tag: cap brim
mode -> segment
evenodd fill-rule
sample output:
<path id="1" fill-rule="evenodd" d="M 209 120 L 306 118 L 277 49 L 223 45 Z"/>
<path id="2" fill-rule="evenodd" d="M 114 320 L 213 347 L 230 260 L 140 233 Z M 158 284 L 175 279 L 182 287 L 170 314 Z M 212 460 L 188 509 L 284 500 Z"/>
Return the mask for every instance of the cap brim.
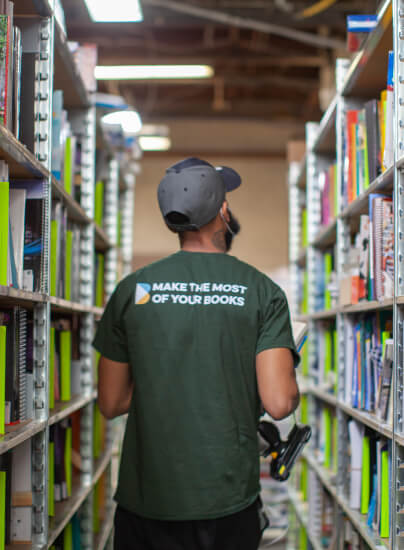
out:
<path id="1" fill-rule="evenodd" d="M 216 169 L 220 175 L 225 185 L 226 193 L 232 191 L 240 186 L 242 181 L 240 176 L 234 169 L 224 166 L 222 167 L 216 167 Z"/>

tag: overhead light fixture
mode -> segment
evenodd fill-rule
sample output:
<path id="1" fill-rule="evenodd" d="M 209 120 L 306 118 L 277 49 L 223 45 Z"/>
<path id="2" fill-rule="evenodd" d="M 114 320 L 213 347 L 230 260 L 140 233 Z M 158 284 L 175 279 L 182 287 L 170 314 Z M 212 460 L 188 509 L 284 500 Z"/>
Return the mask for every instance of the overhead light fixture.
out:
<path id="1" fill-rule="evenodd" d="M 139 115 L 136 111 L 115 111 L 117 112 L 110 113 L 106 115 L 101 118 L 102 123 L 107 125 L 114 126 L 120 126 L 125 135 L 133 135 L 138 134 L 142 127 L 142 123 L 141 119 Z"/>
<path id="2" fill-rule="evenodd" d="M 210 78 L 215 74 L 212 66 L 202 65 L 120 65 L 113 65 L 109 66 L 97 66 L 95 69 L 95 76 L 97 80 L 137 80 L 160 79 L 187 79 Z"/>
<path id="3" fill-rule="evenodd" d="M 161 136 L 139 136 L 139 144 L 143 151 L 168 151 L 171 147 L 171 141 L 169 137 Z"/>
<path id="4" fill-rule="evenodd" d="M 111 0 L 84 0 L 89 13 L 92 20 L 96 22 L 139 22 L 143 20 L 142 8 L 139 0 L 114 0 L 111 4 Z"/>

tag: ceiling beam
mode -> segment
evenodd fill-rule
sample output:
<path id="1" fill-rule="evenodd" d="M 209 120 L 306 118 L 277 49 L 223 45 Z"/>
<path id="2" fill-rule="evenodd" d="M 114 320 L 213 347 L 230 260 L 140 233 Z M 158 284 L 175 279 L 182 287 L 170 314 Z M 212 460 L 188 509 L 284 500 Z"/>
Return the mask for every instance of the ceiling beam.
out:
<path id="1" fill-rule="evenodd" d="M 223 81 L 226 86 L 232 86 L 252 88 L 257 87 L 268 86 L 280 88 L 292 88 L 301 91 L 317 89 L 319 84 L 317 79 L 307 78 L 295 78 L 284 76 L 259 76 L 251 75 L 239 76 L 223 73 L 219 73 L 215 78 L 193 79 L 140 79 L 132 80 L 118 79 L 113 82 L 124 83 L 126 86 L 131 87 L 148 86 L 146 87 L 164 86 L 171 87 L 176 86 L 187 87 L 191 86 L 195 87 L 214 86 L 217 82 L 218 78 Z"/>
<path id="2" fill-rule="evenodd" d="M 98 61 L 100 65 L 142 65 L 146 64 L 150 65 L 161 64 L 206 64 L 215 66 L 220 65 L 225 65 L 230 68 L 239 68 L 244 66 L 293 68 L 304 67 L 311 67 L 316 68 L 323 67 L 326 63 L 324 57 L 311 55 L 291 56 L 287 56 L 281 57 L 274 55 L 259 56 L 255 57 L 250 55 L 234 56 L 234 54 L 224 55 L 205 55 L 191 56 L 187 55 L 183 56 L 160 56 L 156 57 L 147 55 L 141 55 L 137 49 L 137 55 L 133 56 L 127 51 L 117 54 L 109 49 L 106 55 L 100 52 Z"/>
<path id="3" fill-rule="evenodd" d="M 246 28 L 264 33 L 276 35 L 299 42 L 322 48 L 329 48 L 334 49 L 347 47 L 343 41 L 301 31 L 266 22 L 234 15 L 211 9 L 208 9 L 175 0 L 142 0 L 144 5 L 158 6 L 167 9 L 200 18 L 231 26 Z"/>

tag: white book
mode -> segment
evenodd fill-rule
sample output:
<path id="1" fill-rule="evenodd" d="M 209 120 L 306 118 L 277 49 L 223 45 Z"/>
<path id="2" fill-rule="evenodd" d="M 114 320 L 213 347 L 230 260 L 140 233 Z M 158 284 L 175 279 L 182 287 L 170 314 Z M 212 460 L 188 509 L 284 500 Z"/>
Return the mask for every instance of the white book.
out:
<path id="1" fill-rule="evenodd" d="M 303 322 L 293 321 L 292 322 L 292 330 L 295 343 L 297 350 L 301 346 L 306 335 L 308 330 L 308 324 Z"/>
<path id="2" fill-rule="evenodd" d="M 351 451 L 350 491 L 349 505 L 353 509 L 360 509 L 361 499 L 361 489 L 362 467 L 362 455 L 364 432 L 364 425 L 354 420 L 349 422 L 349 435 Z"/>
<path id="3" fill-rule="evenodd" d="M 18 288 L 23 288 L 23 270 L 24 250 L 25 216 L 26 190 L 22 189 L 15 189 L 11 187 L 9 193 L 9 214 L 15 265 L 17 274 L 17 278 Z"/>

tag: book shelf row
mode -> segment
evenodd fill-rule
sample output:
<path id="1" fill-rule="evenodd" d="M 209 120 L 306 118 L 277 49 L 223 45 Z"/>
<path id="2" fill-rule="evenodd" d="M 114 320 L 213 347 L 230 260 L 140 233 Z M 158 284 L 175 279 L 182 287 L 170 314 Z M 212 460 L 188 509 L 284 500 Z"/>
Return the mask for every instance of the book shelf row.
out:
<path id="1" fill-rule="evenodd" d="M 91 346 L 97 319 L 118 281 L 131 270 L 135 164 L 134 150 L 117 151 L 101 137 L 93 100 L 95 85 L 92 67 L 96 64 L 96 49 L 91 46 L 68 43 L 60 1 L 22 0 L 14 4 L 4 1 L 5 13 L 0 14 L 0 30 L 15 41 L 1 43 L 9 54 L 2 74 L 10 75 L 7 95 L 0 107 L 0 115 L 7 116 L 0 121 L 0 189 L 1 201 L 0 240 L 0 511 L 0 549 L 10 546 L 76 550 L 82 546 L 103 549 L 110 538 L 113 519 L 111 465 L 115 424 L 104 421 L 96 405 L 97 357 Z M 22 456 L 26 466 L 20 474 Z"/>
<path id="2" fill-rule="evenodd" d="M 404 307 L 401 218 L 403 209 L 402 141 L 403 70 L 404 47 L 402 42 L 404 1 L 381 2 L 375 32 L 370 34 L 361 52 L 350 61 L 336 60 L 336 95 L 319 124 L 307 123 L 306 130 L 305 154 L 290 165 L 290 265 L 293 315 L 309 323 L 309 335 L 302 357 L 303 382 L 301 420 L 313 427 L 313 436 L 303 460 L 296 470 L 295 489 L 307 514 L 307 533 L 301 535 L 303 547 L 310 547 L 310 536 L 324 548 L 331 540 L 339 548 L 403 549 L 403 501 L 401 463 L 404 455 L 402 358 Z M 335 527 L 328 531 L 323 502 L 330 502 Z M 344 532 L 347 517 L 356 534 L 349 547 Z"/>

